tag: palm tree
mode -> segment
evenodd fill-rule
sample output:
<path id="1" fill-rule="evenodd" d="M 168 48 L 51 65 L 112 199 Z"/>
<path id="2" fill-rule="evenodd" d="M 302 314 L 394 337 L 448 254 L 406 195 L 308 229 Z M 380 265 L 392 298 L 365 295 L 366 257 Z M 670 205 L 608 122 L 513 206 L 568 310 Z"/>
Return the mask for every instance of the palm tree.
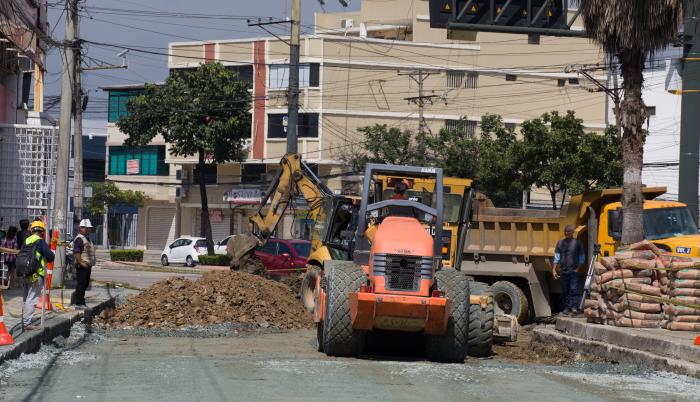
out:
<path id="1" fill-rule="evenodd" d="M 616 56 L 620 66 L 623 83 L 624 97 L 617 112 L 623 132 L 622 144 L 623 154 L 623 205 L 624 215 L 621 240 L 623 244 L 630 244 L 644 239 L 643 223 L 643 202 L 641 177 L 643 157 L 643 126 L 648 115 L 646 107 L 642 99 L 643 67 L 646 59 L 656 51 L 663 49 L 677 37 L 682 17 L 682 0 L 581 0 L 580 10 L 586 30 L 594 42 L 598 43 L 608 54 Z"/>

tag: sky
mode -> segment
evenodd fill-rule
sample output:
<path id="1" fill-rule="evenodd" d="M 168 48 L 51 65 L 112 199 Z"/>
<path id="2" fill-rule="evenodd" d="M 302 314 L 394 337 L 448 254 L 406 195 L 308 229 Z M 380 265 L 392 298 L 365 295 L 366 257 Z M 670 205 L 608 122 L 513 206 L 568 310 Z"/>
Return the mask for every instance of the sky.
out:
<path id="1" fill-rule="evenodd" d="M 246 18 L 283 19 L 291 14 L 291 0 L 199 0 L 195 1 L 173 0 L 81 0 L 80 37 L 85 40 L 102 43 L 106 45 L 84 44 L 86 62 L 92 67 L 99 64 L 122 65 L 122 59 L 116 55 L 123 49 L 107 45 L 122 45 L 166 54 L 168 43 L 180 41 L 229 39 L 270 36 L 260 28 L 247 26 Z M 128 69 L 89 71 L 83 73 L 83 86 L 90 99 L 84 119 L 85 132 L 104 132 L 107 115 L 106 93 L 98 88 L 102 86 L 164 81 L 167 75 L 167 56 L 130 51 L 127 55 Z M 48 112 L 58 118 L 58 106 L 50 108 L 60 94 L 61 58 L 57 49 L 52 49 L 48 55 L 45 95 Z M 359 0 L 351 0 L 347 8 L 342 7 L 337 0 L 326 0 L 322 7 L 317 0 L 302 0 L 302 34 L 312 32 L 315 12 L 351 11 L 359 9 Z M 49 0 L 49 13 L 50 29 L 54 38 L 63 40 L 65 23 L 64 0 Z M 286 35 L 289 31 L 289 24 L 267 26 L 277 35 Z M 203 17 L 194 19 L 194 14 Z"/>

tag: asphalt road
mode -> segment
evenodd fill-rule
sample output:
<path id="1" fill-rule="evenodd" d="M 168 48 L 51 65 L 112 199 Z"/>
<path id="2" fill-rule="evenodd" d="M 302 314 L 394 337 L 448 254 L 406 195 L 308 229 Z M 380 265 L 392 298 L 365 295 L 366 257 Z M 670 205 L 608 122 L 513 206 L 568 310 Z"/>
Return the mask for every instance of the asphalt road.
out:
<path id="1" fill-rule="evenodd" d="M 259 335 L 254 337 L 194 338 L 89 335 L 86 341 L 75 341 L 82 334 L 74 330 L 73 350 L 44 348 L 38 355 L 29 355 L 0 367 L 0 400 L 21 401 L 109 401 L 114 400 L 167 401 L 422 401 L 619 401 L 700 400 L 700 380 L 668 373 L 644 372 L 638 368 L 619 365 L 583 363 L 564 367 L 508 364 L 498 359 L 482 360 L 473 359 L 464 364 L 439 364 L 418 360 L 384 359 L 380 358 L 344 359 L 329 358 L 313 349 L 314 331 Z"/>

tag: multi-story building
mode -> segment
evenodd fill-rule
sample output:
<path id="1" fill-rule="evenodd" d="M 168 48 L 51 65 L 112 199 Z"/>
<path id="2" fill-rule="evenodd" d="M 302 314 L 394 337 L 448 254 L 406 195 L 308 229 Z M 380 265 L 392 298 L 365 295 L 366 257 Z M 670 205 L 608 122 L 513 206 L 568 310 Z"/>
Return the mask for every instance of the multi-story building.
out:
<path id="1" fill-rule="evenodd" d="M 358 12 L 316 14 L 313 32 L 301 38 L 299 151 L 334 191 L 341 192 L 354 184 L 340 160 L 357 148 L 364 138 L 357 128 L 377 124 L 417 131 L 421 125 L 434 134 L 443 127 L 455 127 L 460 119 L 465 119 L 464 136 L 477 134 L 480 117 L 485 113 L 500 114 L 507 124 L 515 126 L 551 110 L 574 110 L 590 130 L 602 130 L 606 123 L 607 100 L 604 93 L 592 91 L 593 86 L 576 73 L 565 73 L 567 66 L 603 62 L 605 54 L 585 38 L 539 37 L 496 33 L 454 32 L 430 28 L 427 1 L 364 0 Z M 253 99 L 249 155 L 244 163 L 213 166 L 206 172 L 211 184 L 207 187 L 213 214 L 214 238 L 244 230 L 246 207 L 230 202 L 232 193 L 240 195 L 259 186 L 265 174 L 270 174 L 285 151 L 289 49 L 285 41 L 270 36 L 246 39 L 171 43 L 168 66 L 171 71 L 195 68 L 202 63 L 218 61 L 252 82 Z M 121 146 L 124 138 L 111 123 L 109 129 L 109 179 L 151 195 L 153 199 L 139 213 L 139 246 L 161 248 L 167 239 L 178 234 L 198 234 L 199 192 L 190 190 L 196 158 L 174 158 L 167 153 L 167 145 L 157 138 L 148 148 L 157 161 L 152 174 L 124 175 L 128 158 L 144 158 Z M 124 112 L 124 101 L 138 88 L 110 87 L 110 118 Z M 277 235 L 286 237 L 305 228 L 303 206 L 282 223 Z"/>
<path id="2" fill-rule="evenodd" d="M 55 176 L 56 129 L 54 121 L 43 113 L 45 58 L 48 45 L 47 25 L 47 5 L 45 1 L 3 0 L 0 4 L 0 168 L 4 173 L 0 177 L 0 226 L 17 225 L 19 219 L 48 214 L 53 180 Z"/>

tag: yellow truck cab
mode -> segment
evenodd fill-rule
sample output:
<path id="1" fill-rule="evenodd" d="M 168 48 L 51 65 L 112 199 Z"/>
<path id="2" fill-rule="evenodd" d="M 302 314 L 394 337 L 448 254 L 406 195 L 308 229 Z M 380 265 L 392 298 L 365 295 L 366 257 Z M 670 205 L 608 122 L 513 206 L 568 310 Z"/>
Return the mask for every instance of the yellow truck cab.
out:
<path id="1" fill-rule="evenodd" d="M 678 255 L 700 257 L 700 235 L 697 227 L 690 213 L 685 204 L 673 201 L 657 200 L 645 200 L 643 222 L 646 239 L 652 242 L 663 250 Z M 598 238 L 602 255 L 613 255 L 619 244 L 621 225 L 620 212 L 621 202 L 612 202 L 603 207 L 599 222 Z"/>

